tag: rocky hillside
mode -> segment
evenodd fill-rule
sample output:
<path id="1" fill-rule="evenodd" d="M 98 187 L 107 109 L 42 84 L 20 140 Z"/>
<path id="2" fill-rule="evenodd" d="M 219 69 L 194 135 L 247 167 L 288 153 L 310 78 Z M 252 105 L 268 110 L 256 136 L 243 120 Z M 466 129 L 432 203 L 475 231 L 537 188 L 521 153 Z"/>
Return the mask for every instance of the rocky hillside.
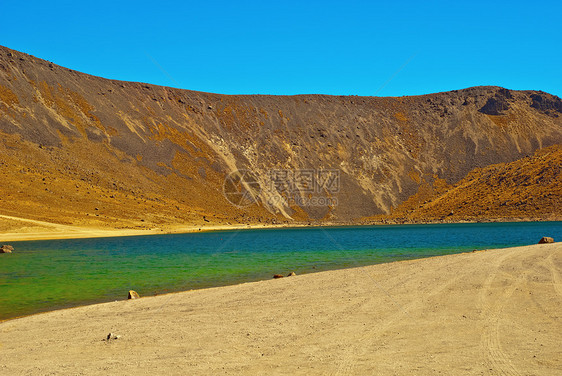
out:
<path id="1" fill-rule="evenodd" d="M 120 227 L 147 227 L 178 223 L 210 224 L 292 222 L 318 220 L 337 222 L 388 214 L 425 188 L 438 185 L 460 187 L 458 182 L 474 178 L 474 169 L 498 168 L 489 165 L 512 162 L 532 155 L 539 149 L 562 143 L 562 101 L 558 97 L 539 91 L 513 91 L 497 87 L 477 87 L 443 93 L 409 97 L 218 95 L 131 82 L 109 80 L 73 71 L 23 53 L 0 47 L 0 213 L 55 222 Z M 234 206 L 224 193 L 226 176 L 237 170 L 247 170 L 254 181 L 251 205 Z M 226 190 L 249 188 L 235 180 Z M 555 208 L 545 207 L 540 216 L 553 214 Z M 443 210 L 457 212 L 454 205 Z M 517 176 L 519 170 L 505 170 Z M 482 216 L 486 216 L 487 207 L 482 207 Z"/>
<path id="2" fill-rule="evenodd" d="M 430 222 L 453 222 L 463 220 L 479 221 L 486 220 L 514 220 L 525 219 L 532 220 L 541 219 L 562 220 L 562 144 L 538 150 L 535 154 L 510 163 L 502 163 L 475 169 L 459 182 L 450 186 L 443 180 L 436 179 L 433 183 L 421 185 L 418 193 L 410 197 L 389 215 L 373 217 L 366 220 L 395 223 Z"/>

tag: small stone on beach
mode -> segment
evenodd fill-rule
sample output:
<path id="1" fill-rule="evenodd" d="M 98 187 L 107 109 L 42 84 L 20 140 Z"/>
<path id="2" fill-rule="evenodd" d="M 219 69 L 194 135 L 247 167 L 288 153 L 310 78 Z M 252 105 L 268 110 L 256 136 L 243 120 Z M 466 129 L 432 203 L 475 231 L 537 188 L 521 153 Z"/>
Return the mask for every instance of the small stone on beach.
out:
<path id="1" fill-rule="evenodd" d="M 288 277 L 292 276 L 296 276 L 296 273 L 295 272 L 291 272 L 286 276 Z"/>
<path id="2" fill-rule="evenodd" d="M 284 276 L 280 274 L 275 274 L 273 277 L 274 279 L 283 278 Z"/>
<path id="3" fill-rule="evenodd" d="M 554 243 L 554 239 L 551 237 L 542 237 L 538 243 L 539 244 L 541 244 Z"/>
<path id="4" fill-rule="evenodd" d="M 2 245 L 0 248 L 0 253 L 13 253 L 11 252 L 15 249 L 10 245 Z"/>
<path id="5" fill-rule="evenodd" d="M 113 333 L 109 333 L 106 338 L 105 340 L 107 341 L 119 339 L 122 336 Z"/>
<path id="6" fill-rule="evenodd" d="M 135 291 L 134 290 L 130 290 L 128 294 L 128 299 L 136 299 L 140 298 L 139 294 Z"/>

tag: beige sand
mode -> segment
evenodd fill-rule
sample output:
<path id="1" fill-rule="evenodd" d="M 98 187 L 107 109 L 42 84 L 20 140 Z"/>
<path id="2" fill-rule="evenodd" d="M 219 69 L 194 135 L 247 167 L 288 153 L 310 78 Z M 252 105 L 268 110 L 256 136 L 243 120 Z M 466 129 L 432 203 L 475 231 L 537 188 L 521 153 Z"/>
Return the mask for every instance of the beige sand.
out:
<path id="1" fill-rule="evenodd" d="M 150 229 L 119 229 L 107 227 L 92 227 L 72 225 L 67 225 L 12 216 L 0 215 L 0 242 L 39 240 L 64 239 L 91 238 L 133 236 L 163 234 L 182 233 L 203 232 L 225 230 L 289 227 L 287 224 L 279 224 L 249 225 L 245 224 L 233 225 L 169 225 L 162 227 Z M 292 227 L 305 227 L 302 223 L 291 226 Z"/>
<path id="2" fill-rule="evenodd" d="M 0 323 L 0 375 L 7 375 L 98 375 L 216 375 L 220 374 L 389 375 L 560 375 L 562 371 L 561 335 L 562 331 L 562 243 L 454 255 L 313 274 L 246 284 L 95 305 L 41 314 Z M 122 338 L 108 342 L 102 341 L 110 331 Z"/>

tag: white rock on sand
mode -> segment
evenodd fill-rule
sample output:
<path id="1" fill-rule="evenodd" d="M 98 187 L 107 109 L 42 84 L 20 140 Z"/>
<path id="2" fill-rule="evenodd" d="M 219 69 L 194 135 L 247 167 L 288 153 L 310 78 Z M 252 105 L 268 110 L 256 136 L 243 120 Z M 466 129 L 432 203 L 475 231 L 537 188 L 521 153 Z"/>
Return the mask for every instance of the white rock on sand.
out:
<path id="1" fill-rule="evenodd" d="M 560 345 L 562 293 L 562 243 L 550 244 L 454 255 L 313 274 L 246 284 L 95 305 L 41 314 L 0 323 L 0 375 L 84 374 L 91 375 L 214 375 L 218 374 L 387 375 L 560 375 L 562 368 L 562 349 Z M 118 341 L 103 341 L 109 332 L 122 334 Z"/>

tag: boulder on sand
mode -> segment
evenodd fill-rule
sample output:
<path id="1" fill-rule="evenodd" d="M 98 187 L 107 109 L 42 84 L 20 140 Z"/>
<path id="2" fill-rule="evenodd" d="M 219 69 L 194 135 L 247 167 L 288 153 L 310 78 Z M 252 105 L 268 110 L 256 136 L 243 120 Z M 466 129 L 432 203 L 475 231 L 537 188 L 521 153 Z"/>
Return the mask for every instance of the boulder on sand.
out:
<path id="1" fill-rule="evenodd" d="M 295 272 L 291 272 L 287 275 L 288 277 L 292 276 L 296 276 L 296 273 Z"/>
<path id="2" fill-rule="evenodd" d="M 11 252 L 15 249 L 10 245 L 2 245 L 0 248 L 0 253 L 13 253 Z"/>
<path id="3" fill-rule="evenodd" d="M 541 244 L 554 243 L 554 239 L 551 237 L 542 237 L 538 243 L 539 244 Z"/>
<path id="4" fill-rule="evenodd" d="M 284 276 L 280 274 L 275 274 L 273 277 L 274 279 L 283 278 Z"/>
<path id="5" fill-rule="evenodd" d="M 130 290 L 128 294 L 128 299 L 136 299 L 140 298 L 139 294 L 135 291 L 134 290 Z"/>

